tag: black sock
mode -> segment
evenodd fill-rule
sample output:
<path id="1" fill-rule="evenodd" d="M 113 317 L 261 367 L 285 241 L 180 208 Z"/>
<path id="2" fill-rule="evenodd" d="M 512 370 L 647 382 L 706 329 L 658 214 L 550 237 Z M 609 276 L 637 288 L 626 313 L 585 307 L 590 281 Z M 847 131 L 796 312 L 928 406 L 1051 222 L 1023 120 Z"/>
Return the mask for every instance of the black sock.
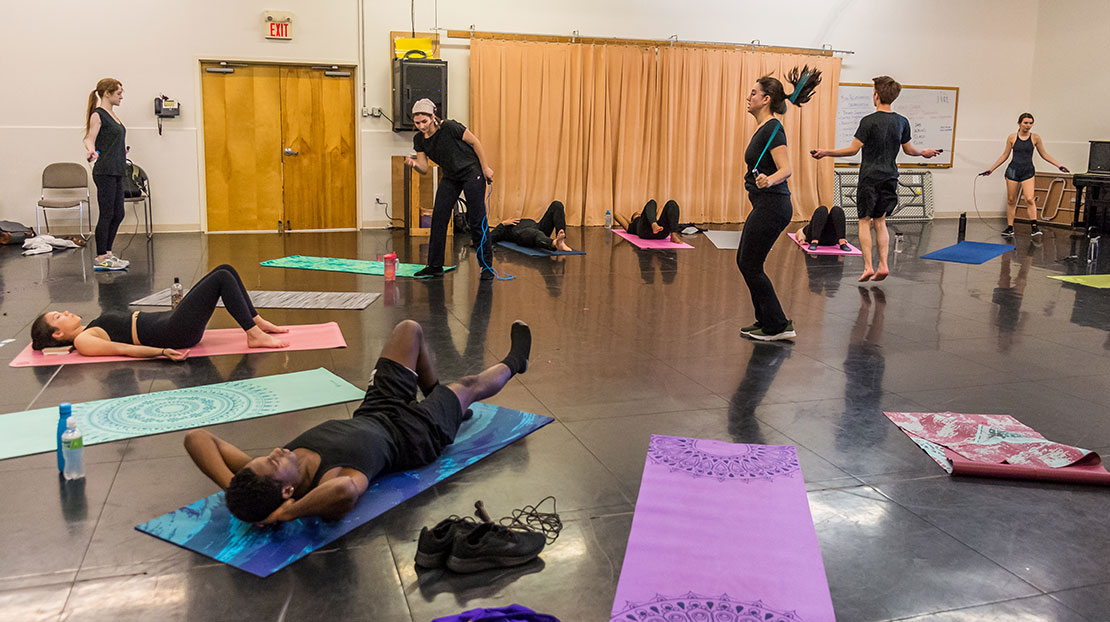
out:
<path id="1" fill-rule="evenodd" d="M 530 329 L 527 324 L 520 320 L 516 320 L 511 327 L 511 345 L 509 353 L 502 362 L 511 370 L 513 374 L 519 374 L 523 373 L 527 370 L 530 353 L 531 343 L 531 336 Z"/>

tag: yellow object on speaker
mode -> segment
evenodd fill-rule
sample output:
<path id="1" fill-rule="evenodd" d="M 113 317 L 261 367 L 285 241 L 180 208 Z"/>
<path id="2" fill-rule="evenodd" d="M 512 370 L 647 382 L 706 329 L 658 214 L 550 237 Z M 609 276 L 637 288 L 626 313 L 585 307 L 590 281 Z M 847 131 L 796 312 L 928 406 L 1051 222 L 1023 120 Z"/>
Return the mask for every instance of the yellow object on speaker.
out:
<path id="1" fill-rule="evenodd" d="M 433 44 L 431 38 L 398 38 L 394 40 L 396 58 L 404 58 L 410 52 L 422 52 L 423 56 L 415 53 L 410 56 L 419 58 L 424 57 L 429 58 L 433 57 Z"/>

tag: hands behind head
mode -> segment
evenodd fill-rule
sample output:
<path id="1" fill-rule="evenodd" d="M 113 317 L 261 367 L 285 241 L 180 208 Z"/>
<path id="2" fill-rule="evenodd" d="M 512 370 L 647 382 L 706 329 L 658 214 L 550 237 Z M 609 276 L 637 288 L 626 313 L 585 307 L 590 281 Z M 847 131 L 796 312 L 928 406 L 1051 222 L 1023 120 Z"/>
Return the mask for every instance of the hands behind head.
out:
<path id="1" fill-rule="evenodd" d="M 294 502 L 294 498 L 288 498 L 266 518 L 255 524 L 258 526 L 270 526 L 279 524 L 290 520 L 285 513 Z"/>

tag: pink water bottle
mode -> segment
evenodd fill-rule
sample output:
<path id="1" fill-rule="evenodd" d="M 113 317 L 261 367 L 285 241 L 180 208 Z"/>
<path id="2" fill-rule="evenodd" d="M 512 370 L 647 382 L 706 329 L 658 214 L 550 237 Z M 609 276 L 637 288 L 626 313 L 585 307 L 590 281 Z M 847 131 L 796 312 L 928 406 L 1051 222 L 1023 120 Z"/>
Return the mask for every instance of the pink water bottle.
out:
<path id="1" fill-rule="evenodd" d="M 396 276 L 396 269 L 397 257 L 395 252 L 391 252 L 391 253 L 384 255 L 384 275 L 386 281 L 394 281 Z"/>

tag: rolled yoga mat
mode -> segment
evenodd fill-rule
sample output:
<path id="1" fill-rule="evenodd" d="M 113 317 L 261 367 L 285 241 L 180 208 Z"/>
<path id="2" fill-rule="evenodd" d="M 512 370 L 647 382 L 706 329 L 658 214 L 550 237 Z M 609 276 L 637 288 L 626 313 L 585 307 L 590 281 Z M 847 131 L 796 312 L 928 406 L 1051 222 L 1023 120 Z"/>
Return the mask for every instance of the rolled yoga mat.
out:
<path id="1" fill-rule="evenodd" d="M 384 263 L 379 261 L 372 261 L 324 257 L 294 255 L 260 262 L 261 266 L 284 268 L 351 273 L 369 275 L 384 276 Z M 429 278 L 431 277 L 416 277 L 415 273 L 426 266 L 416 264 L 398 263 L 396 267 L 396 277 Z M 444 272 L 453 271 L 457 266 L 443 266 Z"/>
<path id="2" fill-rule="evenodd" d="M 288 309 L 317 309 L 360 310 L 366 308 L 381 295 L 377 293 L 353 292 L 268 291 L 247 291 L 255 308 Z M 130 306 L 171 306 L 170 288 L 166 288 L 149 296 L 130 302 Z M 224 307 L 222 300 L 216 305 Z"/>
<path id="3" fill-rule="evenodd" d="M 84 445 L 90 445 L 248 419 L 362 399 L 365 392 L 323 368 L 291 373 L 73 404 L 72 412 L 83 435 Z M 56 450 L 58 407 L 53 407 L 0 415 L 0 459 L 4 459 Z"/>
<path id="4" fill-rule="evenodd" d="M 921 256 L 922 259 L 927 259 L 977 265 L 1014 250 L 1016 246 L 1010 245 L 965 241 Z"/>
<path id="5" fill-rule="evenodd" d="M 638 236 L 629 233 L 622 229 L 613 229 L 612 232 L 630 242 L 639 248 L 644 249 L 683 249 L 694 248 L 690 245 L 685 243 L 675 244 L 668 238 L 659 240 L 643 239 Z"/>
<path id="6" fill-rule="evenodd" d="M 713 243 L 716 248 L 723 250 L 735 250 L 739 249 L 741 231 L 707 230 L 702 233 Z"/>
<path id="7" fill-rule="evenodd" d="M 338 348 L 347 346 L 337 322 L 323 324 L 297 325 L 285 326 L 290 332 L 275 335 L 290 344 L 284 348 L 251 348 L 247 346 L 245 334 L 241 328 L 206 330 L 200 344 L 188 349 L 190 358 L 231 354 L 250 354 Z M 64 355 L 46 355 L 33 349 L 28 345 L 8 366 L 15 367 L 43 366 L 114 362 L 168 360 L 163 358 L 140 358 L 121 356 L 83 356 L 74 350 Z"/>
<path id="8" fill-rule="evenodd" d="M 894 423 L 936 462 L 950 474 L 1054 481 L 1091 484 L 1110 485 L 1110 476 L 1097 453 L 1084 449 L 1053 442 L 1008 415 L 982 414 L 883 412 Z"/>
<path id="9" fill-rule="evenodd" d="M 1090 287 L 1103 289 L 1110 288 L 1110 275 L 1073 275 L 1071 276 L 1050 276 L 1049 278 Z"/>
<path id="10" fill-rule="evenodd" d="M 795 447 L 732 443 L 652 434 L 610 622 L 656 620 L 674 622 L 725 620 L 773 622 L 824 622 L 836 620 Z"/>
<path id="11" fill-rule="evenodd" d="M 352 511 L 339 521 L 326 521 L 316 518 L 300 519 L 283 524 L 278 528 L 260 528 L 235 518 L 227 511 L 223 491 L 137 526 L 140 531 L 262 577 L 269 575 L 331 542 L 455 473 L 551 422 L 552 418 L 481 403 L 471 405 L 474 417 L 463 423 L 455 440 L 434 463 L 414 470 L 389 474 L 374 480 Z"/>
<path id="12" fill-rule="evenodd" d="M 807 243 L 803 240 L 799 240 L 796 232 L 787 235 L 808 254 L 813 255 L 827 255 L 858 256 L 862 256 L 862 252 L 856 247 L 848 242 L 851 251 L 845 251 L 836 246 L 818 246 L 816 251 L 810 251 Z"/>
<path id="13" fill-rule="evenodd" d="M 541 249 L 525 247 L 511 242 L 506 242 L 502 241 L 497 243 L 498 246 L 530 256 L 552 256 L 575 255 L 585 255 L 586 253 L 580 250 L 566 251 L 552 251 L 545 249 Z"/>

